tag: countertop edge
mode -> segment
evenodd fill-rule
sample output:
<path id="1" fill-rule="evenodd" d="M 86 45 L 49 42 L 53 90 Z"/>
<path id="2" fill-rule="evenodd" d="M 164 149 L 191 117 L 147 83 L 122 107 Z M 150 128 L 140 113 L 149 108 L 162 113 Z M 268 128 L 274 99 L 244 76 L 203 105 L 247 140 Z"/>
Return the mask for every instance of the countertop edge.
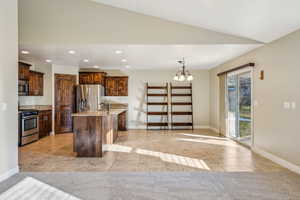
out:
<path id="1" fill-rule="evenodd" d="M 109 116 L 118 115 L 122 113 L 127 111 L 127 109 L 113 109 L 108 113 L 107 111 L 91 112 L 86 112 L 74 113 L 73 112 L 72 117 L 104 117 Z"/>

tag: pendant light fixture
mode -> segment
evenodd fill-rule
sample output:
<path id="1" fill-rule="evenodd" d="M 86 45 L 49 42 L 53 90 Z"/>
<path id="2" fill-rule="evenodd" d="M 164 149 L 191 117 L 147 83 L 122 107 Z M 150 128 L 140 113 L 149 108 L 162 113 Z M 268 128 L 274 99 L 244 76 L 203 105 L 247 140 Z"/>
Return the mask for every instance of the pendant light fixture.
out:
<path id="1" fill-rule="evenodd" d="M 174 77 L 173 80 L 182 82 L 185 81 L 191 81 L 193 80 L 193 76 L 191 74 L 187 69 L 186 71 L 185 61 L 184 57 L 183 60 L 178 61 L 178 63 L 182 65 L 182 70 L 179 70 Z"/>

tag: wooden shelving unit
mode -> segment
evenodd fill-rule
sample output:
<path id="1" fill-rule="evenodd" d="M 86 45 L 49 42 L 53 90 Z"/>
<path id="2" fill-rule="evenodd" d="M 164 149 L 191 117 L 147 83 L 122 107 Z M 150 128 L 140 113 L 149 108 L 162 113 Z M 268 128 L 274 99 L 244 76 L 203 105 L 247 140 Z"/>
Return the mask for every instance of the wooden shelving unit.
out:
<path id="1" fill-rule="evenodd" d="M 171 83 L 170 85 L 170 89 L 171 95 L 170 93 L 171 99 L 171 129 L 178 129 L 178 127 L 191 127 L 188 129 L 193 129 L 193 110 L 192 91 L 192 84 L 191 84 L 188 86 L 173 86 Z M 186 121 L 174 122 L 174 116 L 181 116 L 179 115 L 186 116 L 190 116 L 191 120 L 190 121 Z M 184 106 L 189 108 L 189 110 L 187 111 L 176 111 L 175 107 L 179 107 L 177 106 Z M 180 101 L 176 100 L 175 101 L 176 97 L 184 97 L 188 99 L 190 99 L 186 101 Z M 180 90 L 186 91 L 186 93 L 176 93 L 177 91 L 181 91 Z"/>
<path id="2" fill-rule="evenodd" d="M 169 98 L 168 91 L 169 91 L 167 82 L 165 86 L 151 86 L 150 87 L 148 83 L 146 84 L 147 90 L 147 117 L 147 130 L 154 129 L 154 127 L 158 127 L 159 128 L 154 130 L 167 130 L 169 127 L 169 108 L 168 104 L 169 102 Z M 151 122 L 150 118 L 152 117 L 150 116 L 161 116 L 161 122 Z M 160 102 L 156 101 L 155 102 L 151 101 L 149 97 L 153 97 L 152 98 L 157 97 L 164 98 Z M 161 108 L 161 111 L 151 111 L 152 106 L 153 107 L 157 107 Z M 152 92 L 150 91 L 157 91 L 157 93 Z M 158 93 L 159 90 L 162 93 Z"/>

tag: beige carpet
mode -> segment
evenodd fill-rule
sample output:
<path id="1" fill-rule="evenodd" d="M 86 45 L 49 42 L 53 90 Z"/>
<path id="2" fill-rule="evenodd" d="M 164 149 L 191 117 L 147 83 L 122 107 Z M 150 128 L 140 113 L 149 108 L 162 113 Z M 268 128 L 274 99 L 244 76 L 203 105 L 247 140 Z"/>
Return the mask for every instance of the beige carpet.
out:
<path id="1" fill-rule="evenodd" d="M 21 181 L 2 194 L 0 196 L 0 200 L 80 200 L 80 199 L 73 196 L 55 188 L 35 179 L 30 177 L 27 177 Z"/>
<path id="2" fill-rule="evenodd" d="M 0 193 L 5 191 L 25 178 L 29 176 L 84 200 L 180 200 L 269 200 L 300 200 L 300 176 L 290 172 L 254 173 L 245 172 L 233 173 L 199 172 L 140 172 L 136 173 L 132 172 L 123 172 L 85 173 L 76 172 L 72 173 L 21 173 L 0 184 Z"/>

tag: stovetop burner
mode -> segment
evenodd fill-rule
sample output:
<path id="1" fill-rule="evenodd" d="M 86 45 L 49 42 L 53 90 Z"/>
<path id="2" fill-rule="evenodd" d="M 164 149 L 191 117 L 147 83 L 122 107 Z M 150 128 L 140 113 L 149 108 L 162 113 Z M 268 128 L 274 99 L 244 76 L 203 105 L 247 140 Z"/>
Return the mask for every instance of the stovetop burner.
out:
<path id="1" fill-rule="evenodd" d="M 37 110 L 33 110 L 27 109 L 29 110 L 19 110 L 21 111 L 21 115 L 24 116 L 38 115 L 38 111 Z"/>

